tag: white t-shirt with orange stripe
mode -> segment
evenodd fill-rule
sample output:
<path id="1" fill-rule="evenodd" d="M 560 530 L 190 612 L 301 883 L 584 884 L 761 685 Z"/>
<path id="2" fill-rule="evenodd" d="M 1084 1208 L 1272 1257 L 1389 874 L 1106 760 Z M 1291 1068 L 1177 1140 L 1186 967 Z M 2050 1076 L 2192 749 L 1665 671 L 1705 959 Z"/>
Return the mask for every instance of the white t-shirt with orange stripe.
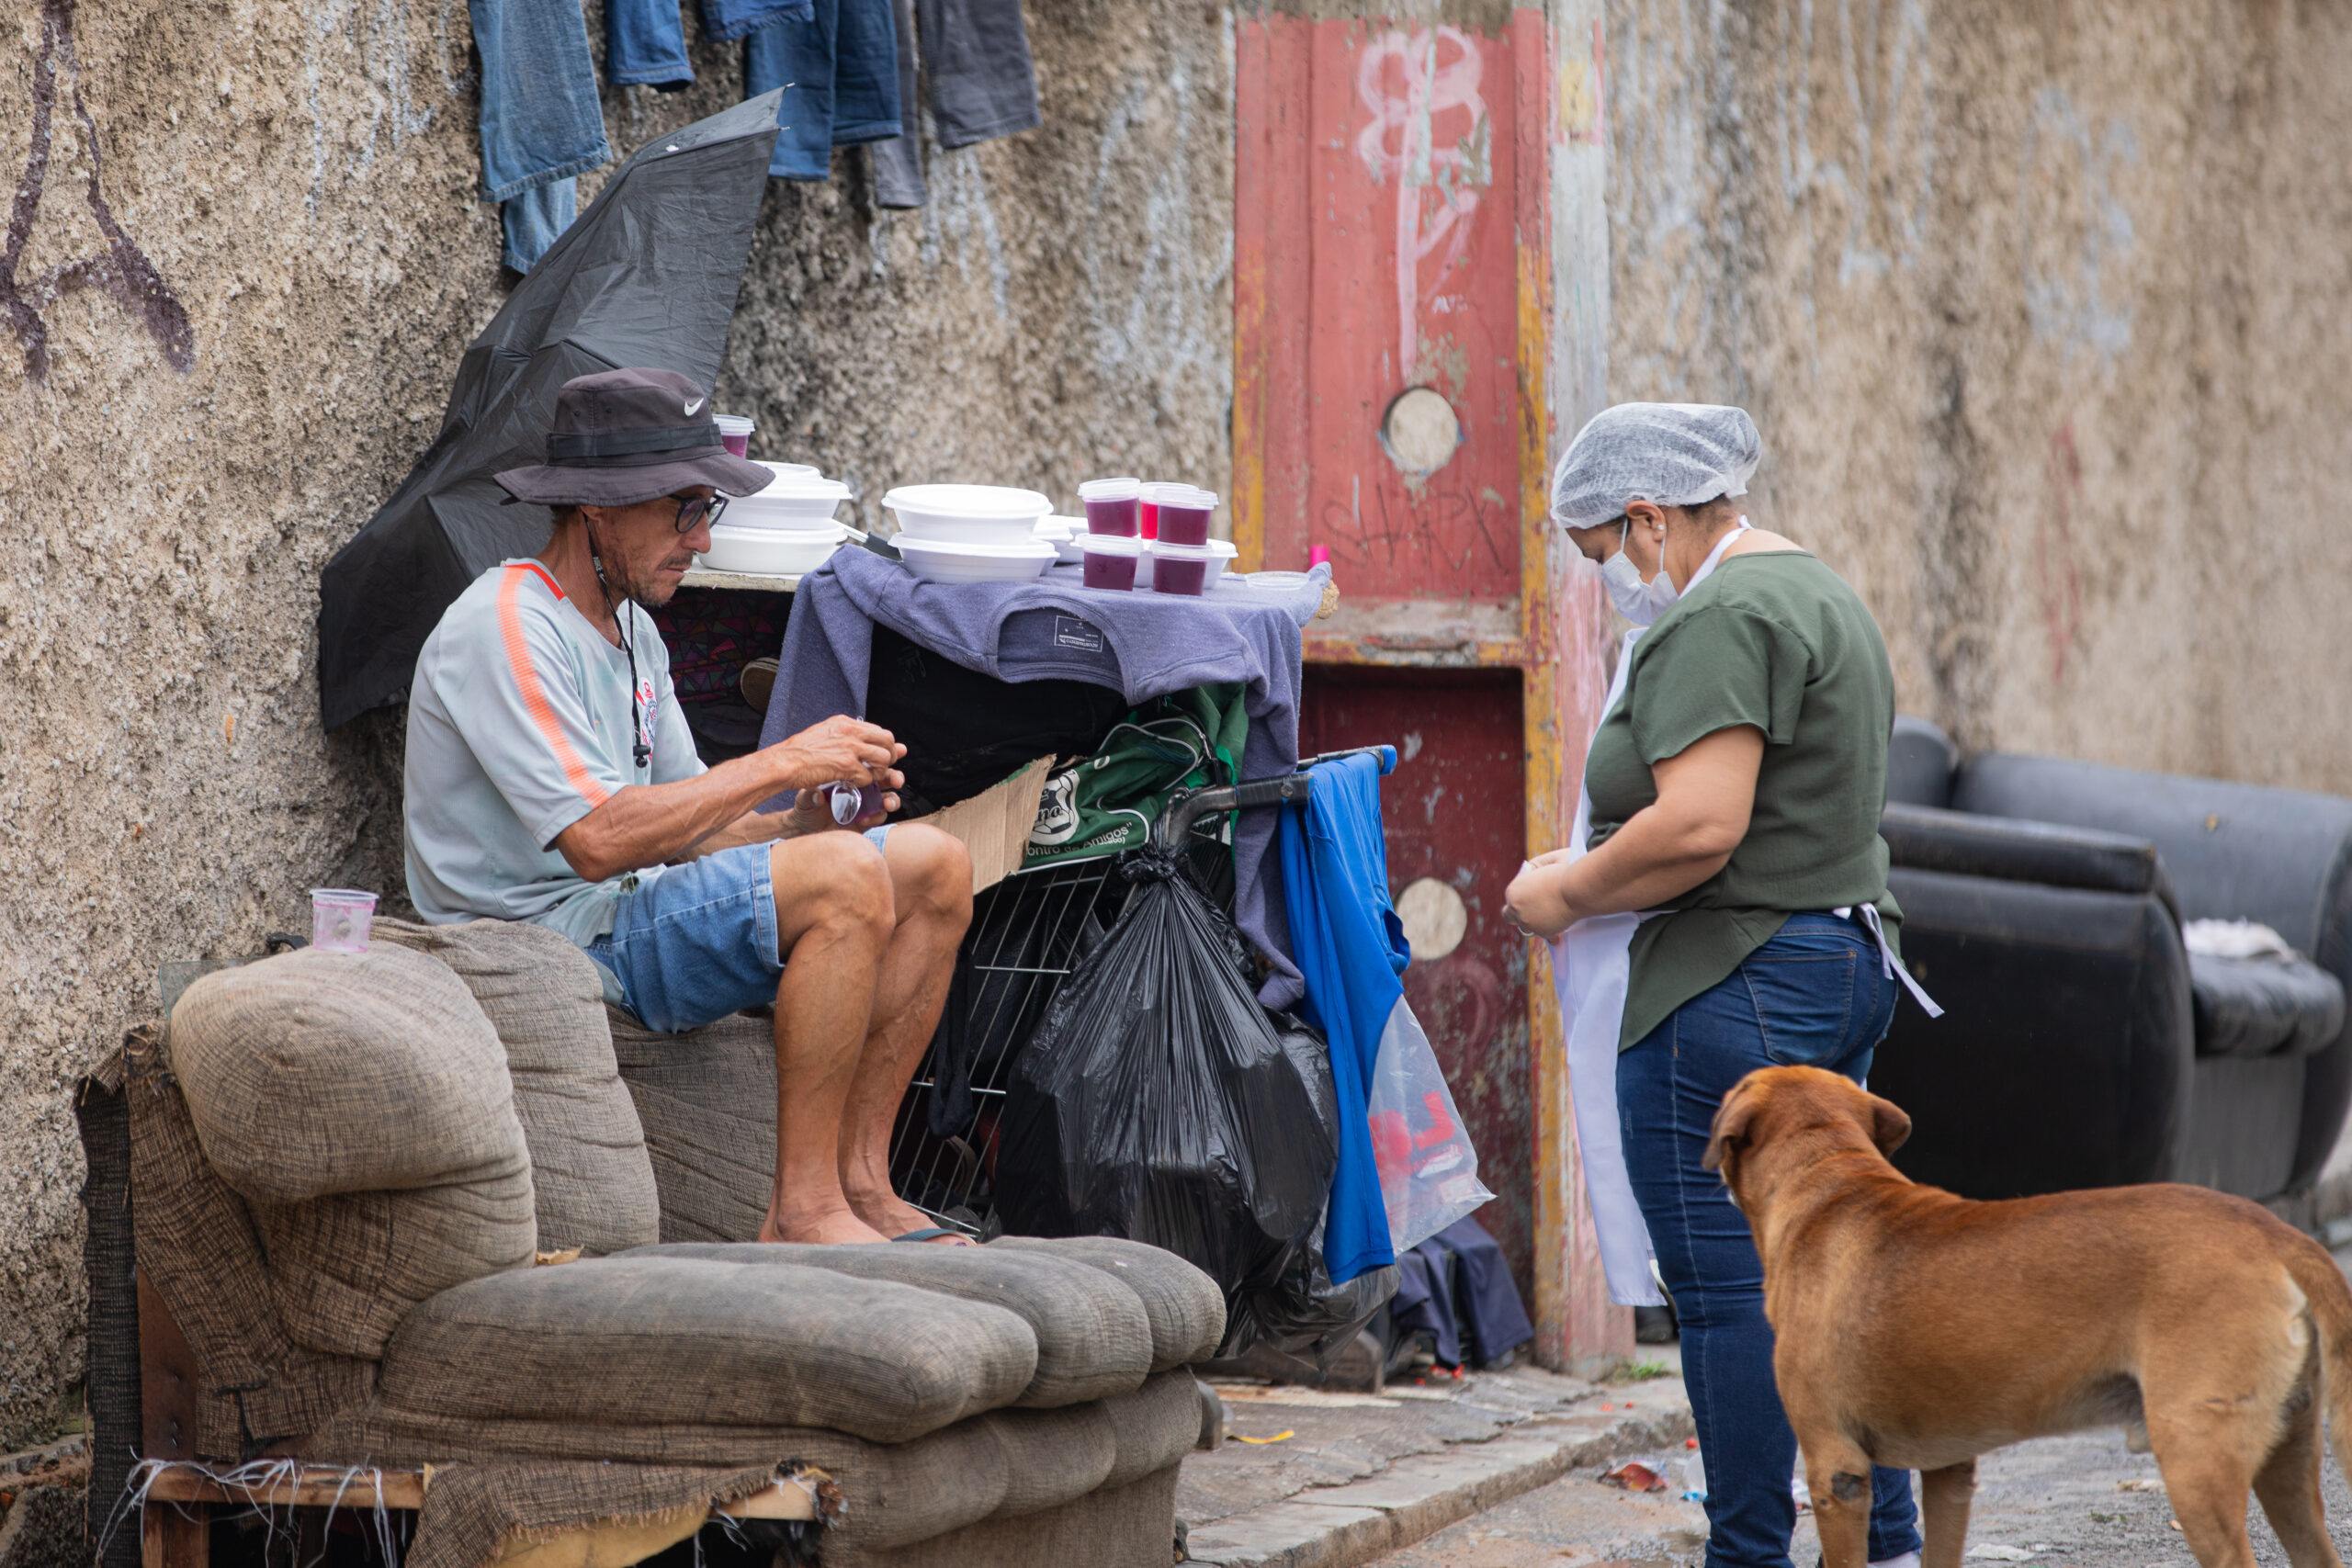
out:
<path id="1" fill-rule="evenodd" d="M 580 877 L 552 845 L 556 836 L 628 784 L 668 783 L 704 773 L 671 683 L 667 652 L 650 617 L 633 604 L 623 604 L 635 655 L 639 715 L 651 750 L 648 767 L 634 762 L 628 660 L 568 602 L 553 577 L 536 560 L 512 560 L 479 577 L 447 611 L 420 652 L 410 698 L 404 773 L 404 849 L 409 896 L 424 919 L 442 924 L 485 917 L 542 922 L 583 946 L 612 929 L 614 901 L 627 889 L 661 874 L 657 865 L 593 885 Z"/>

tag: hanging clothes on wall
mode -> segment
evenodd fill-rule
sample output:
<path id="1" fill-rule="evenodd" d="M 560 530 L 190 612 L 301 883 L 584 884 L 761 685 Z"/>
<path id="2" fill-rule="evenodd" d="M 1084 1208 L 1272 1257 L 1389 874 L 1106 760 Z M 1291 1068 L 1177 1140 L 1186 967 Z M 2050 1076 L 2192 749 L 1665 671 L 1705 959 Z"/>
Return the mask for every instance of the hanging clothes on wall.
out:
<path id="1" fill-rule="evenodd" d="M 931 106 L 940 146 L 953 149 L 1035 129 L 1042 123 L 1021 0 L 918 0 L 917 10 L 923 62 L 930 77 Z"/>
<path id="2" fill-rule="evenodd" d="M 584 16 L 577 0 L 469 0 L 469 9 L 481 65 L 481 133 L 486 199 L 502 204 L 505 265 L 527 273 L 575 215 L 572 177 L 610 160 Z"/>
<path id="3" fill-rule="evenodd" d="M 747 96 L 785 88 L 778 112 L 779 133 L 769 170 L 773 177 L 821 182 L 830 178 L 831 148 L 896 139 L 902 130 L 897 35 L 889 0 L 815 0 L 809 20 L 777 20 L 747 35 L 744 67 Z"/>
<path id="4" fill-rule="evenodd" d="M 662 92 L 678 92 L 693 82 L 694 74 L 686 51 L 683 23 L 678 0 L 606 0 L 605 10 L 607 39 L 605 75 L 609 85 L 650 85 Z"/>
<path id="5" fill-rule="evenodd" d="M 1034 71 L 1020 0 L 896 0 L 903 123 L 900 134 L 870 146 L 869 167 L 876 207 L 913 209 L 927 201 L 917 91 L 918 63 L 930 83 L 932 118 L 940 147 L 952 149 L 1037 128 L 1041 123 Z"/>
<path id="6" fill-rule="evenodd" d="M 921 116 L 918 99 L 918 51 L 911 0 L 893 0 L 891 8 L 897 42 L 900 108 L 900 134 L 868 145 L 869 171 L 876 207 L 895 209 L 919 209 L 928 200 L 921 148 Z"/>
<path id="7" fill-rule="evenodd" d="M 814 13 L 814 0 L 699 0 L 707 39 L 713 43 L 732 41 L 780 20 L 810 21 Z"/>

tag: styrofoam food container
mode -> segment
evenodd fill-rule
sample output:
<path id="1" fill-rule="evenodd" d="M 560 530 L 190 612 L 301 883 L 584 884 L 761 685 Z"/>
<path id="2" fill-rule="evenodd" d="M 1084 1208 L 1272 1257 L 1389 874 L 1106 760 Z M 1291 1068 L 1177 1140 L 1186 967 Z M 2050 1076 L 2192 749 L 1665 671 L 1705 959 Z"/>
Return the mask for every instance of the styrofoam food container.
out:
<path id="1" fill-rule="evenodd" d="M 893 512 L 899 521 L 900 537 L 1012 544 L 1032 541 L 1035 522 L 1051 513 L 1050 499 L 1039 492 L 1005 487 L 952 484 L 925 484 L 897 487 L 883 496 L 882 505 Z"/>
<path id="2" fill-rule="evenodd" d="M 1011 542 L 999 542 L 928 538 L 901 532 L 891 539 L 909 569 L 923 580 L 943 582 L 1019 581 L 1035 580 L 1056 561 L 1056 546 L 1024 531 L 1023 536 Z"/>
<path id="3" fill-rule="evenodd" d="M 1081 539 L 1089 531 L 1085 519 L 1062 515 L 1050 515 L 1037 522 L 1035 528 L 1035 536 L 1056 544 L 1058 565 L 1083 565 L 1084 552 Z"/>
<path id="4" fill-rule="evenodd" d="M 1238 547 L 1230 541 L 1212 538 L 1204 547 L 1210 552 L 1204 585 L 1204 594 L 1215 591 L 1227 565 L 1238 556 Z M 1138 566 L 1136 584 L 1139 589 L 1149 588 L 1150 582 L 1152 551 L 1159 547 L 1159 540 L 1144 541 L 1144 552 Z"/>
<path id="5" fill-rule="evenodd" d="M 765 488 L 748 496 L 730 498 L 720 526 L 779 530 L 819 531 L 834 526 L 834 512 L 851 494 L 846 483 L 825 478 L 809 466 L 762 463 L 776 476 Z"/>
<path id="6" fill-rule="evenodd" d="M 1236 581 L 1250 587 L 1272 591 L 1291 591 L 1305 586 L 1308 579 L 1308 572 L 1291 570 L 1261 570 L 1253 573 L 1237 574 Z"/>
<path id="7" fill-rule="evenodd" d="M 816 570 L 849 535 L 847 527 L 835 522 L 814 527 L 775 528 L 763 526 L 741 526 L 729 520 L 711 526 L 711 548 L 696 558 L 699 564 L 715 570 L 770 576 L 798 575 Z"/>

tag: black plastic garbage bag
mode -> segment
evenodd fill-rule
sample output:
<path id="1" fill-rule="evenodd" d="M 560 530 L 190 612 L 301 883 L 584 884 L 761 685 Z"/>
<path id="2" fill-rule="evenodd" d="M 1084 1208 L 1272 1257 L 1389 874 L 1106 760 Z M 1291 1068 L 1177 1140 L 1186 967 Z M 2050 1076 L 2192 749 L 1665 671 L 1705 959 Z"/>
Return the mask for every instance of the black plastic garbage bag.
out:
<path id="1" fill-rule="evenodd" d="M 1322 1363 L 1351 1341 L 1396 1293 L 1400 1275 L 1396 1263 L 1370 1269 L 1341 1284 L 1333 1284 L 1321 1249 L 1323 1216 L 1319 1213 L 1306 1236 L 1288 1251 L 1272 1271 L 1247 1282 L 1229 1305 L 1227 1335 L 1220 1355 L 1236 1355 L 1261 1340 L 1288 1354 Z M 1289 1013 L 1272 1015 L 1283 1046 L 1313 1097 L 1317 1122 L 1325 1127 L 1336 1127 L 1337 1103 L 1326 1041 L 1311 1025 Z"/>
<path id="2" fill-rule="evenodd" d="M 997 1167 L 998 1207 L 1009 1232 L 1042 1235 L 1114 1235 L 1160 1247 L 1185 1258 L 1217 1280 L 1231 1306 L 1248 1280 L 1273 1279 L 1319 1220 L 1337 1160 L 1331 1124 L 1301 1067 L 1243 976 L 1244 945 L 1230 922 L 1186 880 L 1176 856 L 1153 847 L 1123 856 L 1120 873 L 1138 885 L 1109 933 L 1066 981 L 1009 1079 Z"/>

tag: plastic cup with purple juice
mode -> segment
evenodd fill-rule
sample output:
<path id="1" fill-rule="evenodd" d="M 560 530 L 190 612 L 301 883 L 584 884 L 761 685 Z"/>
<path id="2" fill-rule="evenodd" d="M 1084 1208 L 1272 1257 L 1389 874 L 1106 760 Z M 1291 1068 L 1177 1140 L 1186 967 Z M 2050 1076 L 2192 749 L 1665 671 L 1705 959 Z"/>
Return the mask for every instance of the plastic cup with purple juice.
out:
<path id="1" fill-rule="evenodd" d="M 1137 534 L 1139 501 L 1142 488 L 1139 480 L 1129 477 L 1085 481 L 1079 487 L 1090 534 L 1132 537 Z"/>
<path id="2" fill-rule="evenodd" d="M 1158 499 L 1158 539 L 1190 548 L 1204 547 L 1208 539 L 1210 520 L 1218 501 L 1216 494 L 1190 487 L 1166 486 Z"/>
<path id="3" fill-rule="evenodd" d="M 715 414 L 713 420 L 718 428 L 723 447 L 730 454 L 740 458 L 747 457 L 749 441 L 755 429 L 755 422 L 750 417 Z"/>
<path id="4" fill-rule="evenodd" d="M 1152 591 L 1159 593 L 1189 596 L 1203 595 L 1212 551 L 1205 546 L 1188 546 L 1171 542 L 1164 533 L 1152 546 Z M 1164 531 L 1169 513 L 1163 502 L 1162 522 Z"/>
<path id="5" fill-rule="evenodd" d="M 1144 541 L 1135 536 L 1090 533 L 1080 541 L 1084 552 L 1082 583 L 1086 588 L 1114 592 L 1129 592 L 1135 588 L 1137 565 Z"/>

